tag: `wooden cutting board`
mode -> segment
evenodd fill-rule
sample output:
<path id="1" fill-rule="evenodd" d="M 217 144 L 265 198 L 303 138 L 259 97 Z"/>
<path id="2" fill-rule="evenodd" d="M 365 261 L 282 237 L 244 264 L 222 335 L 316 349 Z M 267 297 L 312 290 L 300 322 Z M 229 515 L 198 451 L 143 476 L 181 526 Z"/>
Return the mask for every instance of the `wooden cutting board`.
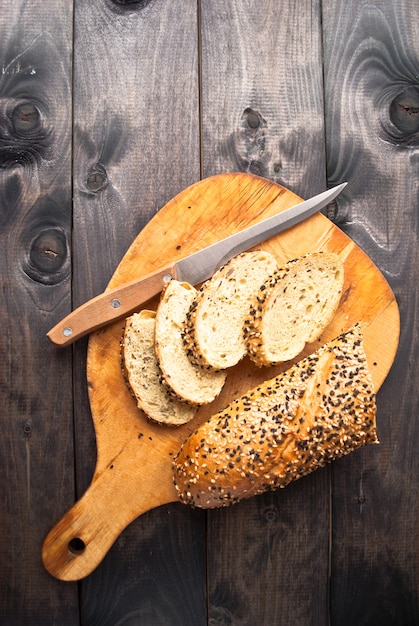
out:
<path id="1" fill-rule="evenodd" d="M 222 394 L 213 404 L 201 408 L 193 421 L 181 427 L 173 428 L 152 424 L 137 407 L 123 379 L 120 363 L 120 343 L 123 321 L 118 321 L 90 335 L 87 359 L 87 383 L 97 442 L 97 463 L 91 485 L 83 496 L 46 536 L 42 552 L 44 565 L 51 574 L 63 580 L 76 580 L 86 576 L 98 565 L 123 529 L 144 512 L 177 499 L 172 480 L 172 459 L 187 436 L 203 421 L 245 391 L 285 369 L 290 363 L 274 368 L 256 369 L 247 358 L 230 370 Z M 143 229 L 125 255 L 108 286 L 112 288 L 156 270 L 163 264 L 180 258 L 301 201 L 299 197 L 281 186 L 262 178 L 242 173 L 232 173 L 210 177 L 191 186 L 172 199 Z M 316 215 L 258 246 L 274 253 L 280 263 L 312 251 L 333 251 L 341 255 L 345 268 L 345 285 L 340 307 L 334 319 L 316 344 L 307 346 L 304 355 L 313 351 L 357 322 L 361 323 L 364 334 L 366 352 L 376 391 L 381 386 L 393 362 L 398 346 L 400 324 L 398 307 L 391 289 L 378 269 L 353 241 L 321 214 Z M 157 301 L 146 308 L 156 308 Z"/>

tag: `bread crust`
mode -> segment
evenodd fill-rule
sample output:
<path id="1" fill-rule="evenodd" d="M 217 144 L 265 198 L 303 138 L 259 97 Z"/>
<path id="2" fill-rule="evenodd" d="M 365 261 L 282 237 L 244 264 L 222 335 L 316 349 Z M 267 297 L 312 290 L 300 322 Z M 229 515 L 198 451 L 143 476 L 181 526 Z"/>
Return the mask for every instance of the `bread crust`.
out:
<path id="1" fill-rule="evenodd" d="M 173 469 L 174 484 L 181 502 L 200 508 L 211 508 L 225 506 L 267 491 L 281 487 L 368 443 L 377 443 L 375 393 L 364 350 L 361 329 L 357 325 L 278 376 L 265 382 L 234 401 L 199 427 L 185 442 L 174 460 Z"/>
<path id="2" fill-rule="evenodd" d="M 248 355 L 258 367 L 269 366 L 291 360 L 301 353 L 307 343 L 311 343 L 318 339 L 335 314 L 342 294 L 344 279 L 344 266 L 338 254 L 327 252 L 315 252 L 291 261 L 271 275 L 260 288 L 253 300 L 243 327 L 243 335 Z"/>
<path id="3" fill-rule="evenodd" d="M 235 256 L 202 285 L 188 312 L 183 339 L 190 359 L 205 368 L 219 370 L 227 369 L 237 364 L 246 354 L 246 347 L 243 335 L 243 326 L 251 303 L 259 288 L 278 267 L 276 259 L 271 253 L 261 250 L 251 250 Z"/>
<path id="4" fill-rule="evenodd" d="M 193 286 L 188 283 L 171 280 L 164 289 L 156 313 L 155 338 L 155 351 L 161 374 L 161 381 L 168 391 L 181 401 L 196 405 L 210 404 L 220 393 L 226 380 L 226 373 L 222 371 L 212 371 L 201 367 L 189 359 L 183 341 L 183 331 L 187 312 L 195 298 L 197 291 Z"/>
<path id="5" fill-rule="evenodd" d="M 121 365 L 126 383 L 138 406 L 151 421 L 170 426 L 177 426 L 188 422 L 195 416 L 198 407 L 186 404 L 173 397 L 161 383 L 161 375 L 154 349 L 155 312 L 150 310 L 143 310 L 139 313 L 135 313 L 126 319 L 123 334 L 121 340 Z"/>

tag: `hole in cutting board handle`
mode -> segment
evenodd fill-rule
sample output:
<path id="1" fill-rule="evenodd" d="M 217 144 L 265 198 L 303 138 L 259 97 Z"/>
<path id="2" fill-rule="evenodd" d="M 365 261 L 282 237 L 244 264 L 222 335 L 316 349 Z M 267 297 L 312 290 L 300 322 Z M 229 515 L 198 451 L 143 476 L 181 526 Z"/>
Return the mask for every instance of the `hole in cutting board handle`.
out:
<path id="1" fill-rule="evenodd" d="M 68 548 L 69 550 L 72 554 L 77 556 L 82 554 L 86 548 L 85 542 L 81 539 L 77 537 L 71 539 L 68 544 Z"/>

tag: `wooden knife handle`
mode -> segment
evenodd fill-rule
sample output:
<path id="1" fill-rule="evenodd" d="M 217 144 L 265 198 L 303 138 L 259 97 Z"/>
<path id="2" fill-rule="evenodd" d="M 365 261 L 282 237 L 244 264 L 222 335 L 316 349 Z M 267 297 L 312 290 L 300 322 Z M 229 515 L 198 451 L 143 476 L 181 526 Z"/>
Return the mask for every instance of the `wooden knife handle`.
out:
<path id="1" fill-rule="evenodd" d="M 170 264 L 142 278 L 113 289 L 108 290 L 85 303 L 73 311 L 49 331 L 47 335 L 52 342 L 60 346 L 67 346 L 83 336 L 113 321 L 129 315 L 133 311 L 159 293 L 170 279 L 176 279 L 176 272 L 175 265 Z"/>

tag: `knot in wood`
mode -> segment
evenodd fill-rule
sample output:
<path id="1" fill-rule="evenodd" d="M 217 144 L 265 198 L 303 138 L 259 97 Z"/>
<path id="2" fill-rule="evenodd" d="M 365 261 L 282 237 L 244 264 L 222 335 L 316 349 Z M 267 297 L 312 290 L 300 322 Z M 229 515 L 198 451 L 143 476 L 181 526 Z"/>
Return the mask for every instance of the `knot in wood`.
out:
<path id="1" fill-rule="evenodd" d="M 279 517 L 279 513 L 277 507 L 273 505 L 272 505 L 265 508 L 263 514 L 265 519 L 268 524 L 272 524 L 278 521 Z"/>
<path id="2" fill-rule="evenodd" d="M 243 113 L 242 118 L 246 123 L 249 128 L 255 130 L 262 126 L 266 126 L 266 122 L 261 115 L 260 112 L 248 106 Z"/>
<path id="3" fill-rule="evenodd" d="M 27 422 L 25 422 L 22 427 L 24 436 L 28 438 L 31 436 L 32 432 L 32 427 L 31 423 Z"/>
<path id="4" fill-rule="evenodd" d="M 60 227 L 51 227 L 43 229 L 34 235 L 30 241 L 24 268 L 25 273 L 35 281 L 46 284 L 55 284 L 61 281 L 63 277 L 67 274 L 68 258 L 68 247 L 66 235 Z"/>
<path id="5" fill-rule="evenodd" d="M 417 133 L 419 130 L 419 86 L 412 85 L 396 96 L 391 103 L 390 108 L 390 117 L 391 121 L 398 130 L 405 135 L 411 135 Z"/>
<path id="6" fill-rule="evenodd" d="M 41 127 L 41 117 L 40 112 L 33 102 L 29 101 L 23 101 L 15 106 L 11 114 L 11 120 L 13 128 L 16 134 L 22 136 L 28 136 Z"/>
<path id="7" fill-rule="evenodd" d="M 108 180 L 107 173 L 105 167 L 101 163 L 97 163 L 92 166 L 88 173 L 86 177 L 86 185 L 89 190 L 90 191 L 95 193 L 102 190 L 107 186 Z"/>
<path id="8" fill-rule="evenodd" d="M 34 162 L 39 162 L 44 156 L 51 144 L 53 134 L 47 123 L 47 118 L 40 106 L 31 100 L 19 98 L 6 98 L 0 111 L 0 159 L 2 167 L 15 166 L 17 162 L 29 168 L 33 166 Z"/>
<path id="9" fill-rule="evenodd" d="M 146 8 L 150 4 L 151 4 L 153 0 L 112 0 L 113 4 L 117 7 L 122 9 L 133 10 L 140 10 Z"/>

